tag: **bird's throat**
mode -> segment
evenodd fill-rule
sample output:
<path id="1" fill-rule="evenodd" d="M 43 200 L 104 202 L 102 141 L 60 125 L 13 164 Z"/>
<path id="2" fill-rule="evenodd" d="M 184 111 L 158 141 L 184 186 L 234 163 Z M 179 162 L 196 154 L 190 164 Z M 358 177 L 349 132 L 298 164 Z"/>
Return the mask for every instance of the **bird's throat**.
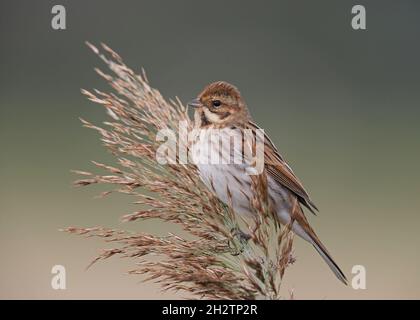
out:
<path id="1" fill-rule="evenodd" d="M 201 123 L 201 127 L 206 127 L 210 125 L 211 124 L 206 116 L 207 115 L 203 112 L 201 112 L 201 118 L 200 116 Z"/>

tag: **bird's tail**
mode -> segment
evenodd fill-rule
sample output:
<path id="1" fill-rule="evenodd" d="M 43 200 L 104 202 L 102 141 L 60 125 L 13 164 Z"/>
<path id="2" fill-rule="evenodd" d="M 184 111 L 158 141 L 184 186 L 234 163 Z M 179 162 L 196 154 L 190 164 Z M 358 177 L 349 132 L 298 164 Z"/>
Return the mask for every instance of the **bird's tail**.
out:
<path id="1" fill-rule="evenodd" d="M 348 284 L 348 281 L 346 277 L 342 271 L 331 256 L 324 245 L 321 243 L 319 239 L 315 236 L 316 237 L 311 237 L 311 242 L 317 251 L 333 272 L 338 279 L 346 285 Z"/>
<path id="2" fill-rule="evenodd" d="M 296 219 L 293 223 L 292 230 L 299 236 L 313 245 L 317 251 L 333 272 L 340 281 L 347 285 L 348 282 L 346 277 L 329 253 L 307 221 L 302 210 L 300 206 L 296 206 L 297 211 L 294 212 L 294 218 Z M 285 220 L 283 221 L 290 224 L 290 218 L 288 219 L 280 215 L 279 218 Z"/>

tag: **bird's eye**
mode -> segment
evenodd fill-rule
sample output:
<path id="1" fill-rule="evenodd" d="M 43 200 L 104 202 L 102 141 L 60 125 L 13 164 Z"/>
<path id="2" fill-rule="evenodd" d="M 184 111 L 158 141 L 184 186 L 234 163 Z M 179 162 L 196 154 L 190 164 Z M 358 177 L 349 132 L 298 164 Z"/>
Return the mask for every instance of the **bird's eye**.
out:
<path id="1" fill-rule="evenodd" d="M 212 103 L 214 107 L 219 107 L 221 105 L 221 101 L 219 100 L 213 100 Z"/>

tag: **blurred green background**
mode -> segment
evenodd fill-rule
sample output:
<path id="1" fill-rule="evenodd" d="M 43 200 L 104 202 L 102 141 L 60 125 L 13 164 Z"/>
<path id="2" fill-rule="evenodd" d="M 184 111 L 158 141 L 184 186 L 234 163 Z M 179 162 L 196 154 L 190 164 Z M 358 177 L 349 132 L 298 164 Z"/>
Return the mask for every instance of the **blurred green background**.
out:
<path id="1" fill-rule="evenodd" d="M 195 96 L 208 82 L 226 80 L 238 86 L 246 100 L 255 120 L 266 130 L 303 182 L 321 211 L 318 217 L 308 217 L 320 236 L 350 279 L 352 265 L 365 265 L 367 272 L 367 290 L 355 290 L 337 281 L 313 249 L 301 240 L 296 240 L 297 263 L 289 269 L 283 287 L 286 297 L 288 290 L 293 290 L 296 298 L 334 299 L 420 298 L 420 234 L 418 230 L 420 223 L 420 126 L 420 41 L 420 1 L 76 1 L 17 1 L 0 2 L 0 140 L 0 298 L 169 298 L 183 295 L 162 294 L 157 285 L 139 283 L 140 278 L 123 274 L 132 266 L 132 261 L 114 258 L 85 271 L 85 267 L 104 245 L 98 240 L 88 240 L 62 233 L 57 230 L 68 225 L 117 227 L 132 230 L 153 230 L 164 235 L 171 227 L 151 222 L 119 223 L 119 217 L 135 208 L 125 196 L 114 196 L 100 201 L 93 197 L 103 191 L 99 187 L 75 189 L 70 184 L 75 178 L 70 169 L 95 170 L 90 160 L 112 163 L 112 158 L 102 147 L 94 131 L 82 128 L 79 116 L 98 124 L 105 119 L 104 109 L 89 102 L 80 93 L 80 88 L 108 90 L 108 86 L 93 71 L 94 66 L 105 67 L 84 44 L 85 39 L 93 43 L 105 42 L 120 54 L 128 65 L 138 71 L 145 68 L 152 85 L 160 90 L 165 97 L 179 96 L 184 102 Z M 351 28 L 351 7 L 356 4 L 365 4 L 367 12 L 367 31 L 356 31 Z M 56 31 L 51 28 L 51 9 L 54 4 L 63 4 L 67 10 L 67 31 Z M 67 273 L 67 290 L 57 292 L 51 288 L 51 267 L 56 264 L 65 265 Z"/>

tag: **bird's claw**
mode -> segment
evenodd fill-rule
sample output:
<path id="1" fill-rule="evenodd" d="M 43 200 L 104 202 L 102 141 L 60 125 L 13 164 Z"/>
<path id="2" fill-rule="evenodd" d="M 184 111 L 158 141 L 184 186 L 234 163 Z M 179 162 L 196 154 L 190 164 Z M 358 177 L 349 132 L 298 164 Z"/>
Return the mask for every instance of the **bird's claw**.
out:
<path id="1" fill-rule="evenodd" d="M 234 240 L 236 239 L 237 241 L 232 241 L 233 246 L 231 246 L 231 240 L 228 240 L 228 246 L 231 250 L 231 254 L 234 256 L 240 255 L 244 250 L 246 244 L 251 237 L 250 235 L 244 232 L 238 228 L 237 227 L 231 229 L 231 233 L 233 237 Z"/>

